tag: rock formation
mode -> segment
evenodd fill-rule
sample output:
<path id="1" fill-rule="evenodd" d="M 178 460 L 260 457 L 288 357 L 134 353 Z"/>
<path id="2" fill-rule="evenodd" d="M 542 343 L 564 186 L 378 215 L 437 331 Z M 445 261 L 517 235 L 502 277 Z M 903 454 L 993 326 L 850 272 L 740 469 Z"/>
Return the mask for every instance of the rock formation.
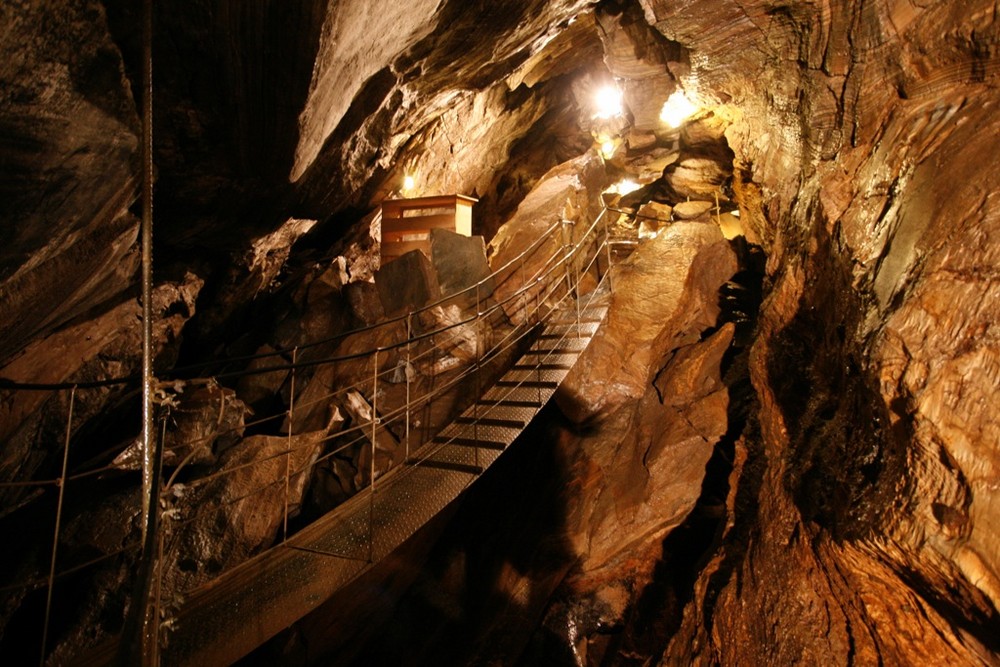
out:
<path id="1" fill-rule="evenodd" d="M 357 491 L 361 449 L 334 449 L 347 408 L 329 397 L 372 373 L 368 360 L 313 367 L 311 363 L 381 343 L 350 331 L 386 316 L 372 279 L 378 268 L 378 205 L 413 175 L 419 193 L 462 193 L 480 198 L 474 215 L 495 269 L 537 240 L 558 250 L 610 205 L 612 306 L 605 322 L 556 401 L 463 501 L 388 563 L 260 649 L 256 659 L 317 664 L 384 661 L 527 664 L 1000 664 L 1000 425 L 994 409 L 1000 385 L 1000 216 L 996 207 L 1000 22 L 994 2 L 699 0 L 424 1 L 405 6 L 356 0 L 236 3 L 196 0 L 180 11 L 155 2 L 154 80 L 155 234 L 155 363 L 168 443 L 167 476 L 179 484 L 168 587 L 173 595 L 273 543 L 289 502 L 292 528 Z M 122 0 L 41 0 L 0 5 L 0 306 L 0 531 L 15 547 L 0 557 L 0 662 L 39 662 L 57 502 L 66 493 L 56 558 L 55 609 L 43 648 L 52 664 L 70 662 L 121 630 L 136 565 L 139 308 L 137 298 L 139 8 Z M 377 369 L 430 385 L 474 360 L 482 334 L 464 331 L 447 355 L 417 365 L 386 353 Z M 240 486 L 286 477 L 281 453 L 295 442 L 290 491 L 246 504 Z M 591 107 L 591 93 L 612 83 L 622 92 L 622 113 L 601 119 Z M 663 104 L 682 92 L 699 110 L 677 129 L 660 120 Z M 494 300 L 512 295 L 534 266 L 500 277 Z M 462 321 L 457 306 L 435 310 L 415 326 Z M 523 319 L 523 300 L 510 303 L 495 335 Z M 376 412 L 402 403 L 401 385 L 388 382 Z M 214 483 L 218 471 L 245 468 L 247 479 Z M 465 395 L 425 420 L 437 424 Z M 578 289 L 594 289 L 593 270 Z"/>

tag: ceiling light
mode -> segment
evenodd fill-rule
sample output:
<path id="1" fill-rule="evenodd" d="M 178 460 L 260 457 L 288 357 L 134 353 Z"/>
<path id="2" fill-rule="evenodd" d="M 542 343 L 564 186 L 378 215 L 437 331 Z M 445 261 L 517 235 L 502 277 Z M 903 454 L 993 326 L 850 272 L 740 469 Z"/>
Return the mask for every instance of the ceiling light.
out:
<path id="1" fill-rule="evenodd" d="M 671 127 L 675 128 L 680 126 L 683 122 L 699 110 L 697 106 L 689 100 L 681 90 L 677 90 L 670 96 L 664 104 L 660 115 L 660 119 Z"/>
<path id="2" fill-rule="evenodd" d="M 596 109 L 595 118 L 610 118 L 621 115 L 622 111 L 622 96 L 620 91 L 614 86 L 605 86 L 597 91 L 595 99 L 595 105 Z"/>
<path id="3" fill-rule="evenodd" d="M 415 178 L 411 175 L 405 175 L 403 182 L 403 192 L 411 192 L 416 188 Z"/>
<path id="4" fill-rule="evenodd" d="M 625 195 L 635 191 L 639 189 L 641 185 L 631 180 L 621 180 L 617 185 L 617 189 L 620 194 Z"/>
<path id="5" fill-rule="evenodd" d="M 612 194 L 625 195 L 635 191 L 642 187 L 641 185 L 629 179 L 625 179 L 616 183 L 605 190 L 603 194 Z"/>

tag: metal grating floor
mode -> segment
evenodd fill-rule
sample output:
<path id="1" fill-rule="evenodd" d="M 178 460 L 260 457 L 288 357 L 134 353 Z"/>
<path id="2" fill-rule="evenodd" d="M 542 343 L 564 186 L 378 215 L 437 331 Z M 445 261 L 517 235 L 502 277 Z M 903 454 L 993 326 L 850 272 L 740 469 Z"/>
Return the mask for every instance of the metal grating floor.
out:
<path id="1" fill-rule="evenodd" d="M 529 352 L 475 403 L 408 462 L 377 479 L 374 490 L 364 490 L 281 545 L 229 571 L 189 595 L 179 611 L 163 657 L 164 664 L 226 664 L 235 661 L 328 599 L 332 594 L 393 551 L 456 498 L 517 438 L 524 426 L 509 425 L 510 421 L 526 425 L 550 398 L 596 330 L 607 309 L 606 300 L 580 309 L 581 323 L 576 327 L 577 306 L 555 313 Z"/>

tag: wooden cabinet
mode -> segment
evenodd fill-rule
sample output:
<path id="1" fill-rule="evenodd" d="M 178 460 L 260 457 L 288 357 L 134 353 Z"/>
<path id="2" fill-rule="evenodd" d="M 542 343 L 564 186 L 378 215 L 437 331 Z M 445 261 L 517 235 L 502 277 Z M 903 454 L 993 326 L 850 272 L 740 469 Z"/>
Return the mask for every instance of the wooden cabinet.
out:
<path id="1" fill-rule="evenodd" d="M 386 200 L 382 204 L 382 221 L 381 260 L 384 264 L 414 249 L 419 249 L 430 259 L 430 230 L 437 228 L 447 229 L 466 236 L 472 236 L 472 206 L 479 200 L 463 195 L 442 195 L 436 196 L 405 199 Z"/>

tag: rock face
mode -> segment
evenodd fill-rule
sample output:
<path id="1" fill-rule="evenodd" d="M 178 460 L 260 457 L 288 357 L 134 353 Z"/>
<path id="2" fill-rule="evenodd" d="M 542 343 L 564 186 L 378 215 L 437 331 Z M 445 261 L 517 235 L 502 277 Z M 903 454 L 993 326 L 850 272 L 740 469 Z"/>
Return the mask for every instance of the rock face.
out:
<path id="1" fill-rule="evenodd" d="M 544 270 L 547 264 L 561 259 L 565 245 L 583 237 L 591 223 L 601 214 L 600 193 L 608 184 L 608 175 L 598 155 L 589 153 L 573 161 L 556 167 L 547 173 L 521 203 L 513 216 L 491 241 L 487 251 L 493 272 L 507 266 L 506 272 L 499 276 L 494 295 L 512 320 L 518 322 L 525 318 L 524 311 L 532 309 L 534 300 L 542 297 L 543 285 L 515 297 L 522 285 L 533 282 Z"/>
<path id="2" fill-rule="evenodd" d="M 299 443 L 297 467 L 309 471 L 342 407 L 330 396 L 376 371 L 431 385 L 477 355 L 481 332 L 460 331 L 453 348 L 411 367 L 395 355 L 312 368 L 326 356 L 354 353 L 384 339 L 363 334 L 333 338 L 386 315 L 371 279 L 378 266 L 374 209 L 411 174 L 421 194 L 456 192 L 480 198 L 475 214 L 495 269 L 538 240 L 553 255 L 610 201 L 623 211 L 613 233 L 640 239 L 619 252 L 609 317 L 528 446 L 514 461 L 546 471 L 527 488 L 513 463 L 483 498 L 475 493 L 436 546 L 414 545 L 430 565 L 401 564 L 380 576 L 415 581 L 393 619 L 325 634 L 378 637 L 358 657 L 399 662 L 398 644 L 433 662 L 620 664 L 998 664 L 1000 660 L 1000 419 L 999 177 L 989 162 L 1000 146 L 1000 27 L 994 2 L 647 0 L 422 1 L 407 6 L 358 0 L 236 3 L 194 0 L 181 12 L 157 2 L 154 60 L 156 195 L 156 370 L 206 389 L 180 397 L 169 449 L 190 464 L 176 480 L 187 484 L 271 455 L 259 473 L 275 480 L 287 441 Z M 138 305 L 135 301 L 139 36 L 136 4 L 117 0 L 44 0 L 0 5 L 0 367 L 4 381 L 59 385 L 59 390 L 0 385 L 0 535 L 25 537 L 0 558 L 0 662 L 38 663 L 49 561 L 54 519 L 63 444 L 69 436 L 72 473 L 57 563 L 57 614 L 47 640 L 50 662 L 72 662 L 96 637 L 118 632 L 134 567 L 137 482 L 121 455 L 137 437 L 135 403 L 125 380 L 139 368 Z M 284 514 L 284 495 L 242 504 L 238 486 L 204 484 L 184 500 L 206 507 L 172 564 L 181 589 L 269 545 Z M 355 492 L 356 450 L 289 480 L 304 513 Z M 702 108 L 680 129 L 659 122 L 663 101 L 678 89 Z M 596 119 L 589 94 L 615 80 L 623 92 L 623 115 Z M 494 299 L 510 297 L 536 266 L 501 276 Z M 386 380 L 379 405 L 399 406 L 402 383 Z M 441 308 L 415 324 L 461 321 L 458 308 Z M 604 191 L 626 177 L 640 187 L 619 197 Z M 72 384 L 110 381 L 74 391 L 72 423 L 66 428 Z M 432 642 L 441 637 L 470 637 L 445 651 Z M 517 323 L 525 305 L 514 300 L 505 315 Z M 310 405 L 289 415 L 292 394 Z"/>
<path id="3" fill-rule="evenodd" d="M 616 267 L 612 274 L 614 289 L 607 319 L 584 354 L 560 388 L 557 400 L 564 413 L 574 422 L 600 421 L 627 401 L 638 399 L 648 391 L 655 365 L 662 357 L 664 350 L 673 351 L 697 341 L 702 332 L 714 326 L 719 315 L 718 290 L 737 270 L 734 257 L 715 225 L 696 223 L 676 223 L 637 250 L 625 263 Z"/>
<path id="4" fill-rule="evenodd" d="M 118 47 L 109 36 L 104 8 L 99 1 L 79 3 L 8 3 L 0 11 L 5 36 L 0 51 L 0 106 L 3 110 L 0 126 L 0 202 L 5 242 L 0 254 L 0 306 L 10 315 L 0 326 L 0 357 L 5 360 L 31 341 L 105 301 L 118 297 L 128 285 L 139 260 L 133 246 L 138 225 L 127 209 L 135 197 L 138 123 Z"/>

